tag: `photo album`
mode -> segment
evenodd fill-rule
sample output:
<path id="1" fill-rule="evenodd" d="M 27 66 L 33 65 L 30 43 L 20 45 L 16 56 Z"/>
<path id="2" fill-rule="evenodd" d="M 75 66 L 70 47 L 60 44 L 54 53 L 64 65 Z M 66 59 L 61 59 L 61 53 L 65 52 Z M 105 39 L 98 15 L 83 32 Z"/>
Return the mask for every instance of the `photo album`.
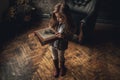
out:
<path id="1" fill-rule="evenodd" d="M 44 45 L 49 43 L 52 42 L 57 39 L 56 34 L 55 36 L 55 31 L 51 28 L 43 28 L 35 31 L 35 35 L 37 36 L 40 41 L 41 44 Z"/>

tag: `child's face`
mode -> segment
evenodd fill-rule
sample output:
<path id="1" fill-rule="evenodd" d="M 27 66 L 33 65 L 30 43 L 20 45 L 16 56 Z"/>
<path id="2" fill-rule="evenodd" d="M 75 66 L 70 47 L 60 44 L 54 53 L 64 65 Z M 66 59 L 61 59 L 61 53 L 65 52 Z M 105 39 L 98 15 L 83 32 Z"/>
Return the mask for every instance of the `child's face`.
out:
<path id="1" fill-rule="evenodd" d="M 57 19 L 58 22 L 63 23 L 64 21 L 64 17 L 58 13 L 55 13 L 55 15 Z"/>

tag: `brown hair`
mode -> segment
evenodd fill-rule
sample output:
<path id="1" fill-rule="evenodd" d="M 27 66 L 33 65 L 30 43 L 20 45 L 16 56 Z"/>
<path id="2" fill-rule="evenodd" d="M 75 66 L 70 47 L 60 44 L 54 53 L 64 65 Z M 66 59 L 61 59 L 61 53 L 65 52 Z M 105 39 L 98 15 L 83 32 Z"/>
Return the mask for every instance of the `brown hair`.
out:
<path id="1" fill-rule="evenodd" d="M 74 27 L 74 26 L 71 15 L 70 16 L 69 8 L 66 4 L 62 3 L 59 3 L 55 5 L 52 15 L 50 21 L 49 25 L 53 28 L 56 29 L 56 27 L 58 24 L 57 17 L 56 19 L 55 13 L 59 13 L 60 15 L 64 17 L 65 23 L 66 28 L 65 26 L 66 29 L 65 30 L 66 33 L 70 33 L 74 31 L 72 31 Z"/>

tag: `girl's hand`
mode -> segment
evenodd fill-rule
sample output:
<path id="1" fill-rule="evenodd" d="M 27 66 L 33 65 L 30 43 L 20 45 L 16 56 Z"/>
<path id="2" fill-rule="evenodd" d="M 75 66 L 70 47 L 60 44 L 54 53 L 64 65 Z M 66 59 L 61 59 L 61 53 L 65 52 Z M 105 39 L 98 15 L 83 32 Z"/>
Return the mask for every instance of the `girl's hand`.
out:
<path id="1" fill-rule="evenodd" d="M 58 38 L 63 38 L 63 35 L 62 34 L 57 32 L 56 35 Z"/>

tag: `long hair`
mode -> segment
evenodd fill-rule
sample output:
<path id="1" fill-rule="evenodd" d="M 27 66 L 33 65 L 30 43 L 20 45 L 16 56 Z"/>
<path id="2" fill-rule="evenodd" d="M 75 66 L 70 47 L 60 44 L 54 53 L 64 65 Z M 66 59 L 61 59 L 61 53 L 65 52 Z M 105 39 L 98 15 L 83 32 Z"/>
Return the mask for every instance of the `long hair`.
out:
<path id="1" fill-rule="evenodd" d="M 59 13 L 62 17 L 63 15 L 65 25 L 66 27 L 65 28 L 65 32 L 67 33 L 71 33 L 75 31 L 73 31 L 75 27 L 74 26 L 74 22 L 73 24 L 72 18 L 70 13 L 69 8 L 66 4 L 62 3 L 59 3 L 55 5 L 51 18 L 49 25 L 53 28 L 56 29 L 56 27 L 58 24 L 57 17 L 56 19 L 55 13 Z"/>

